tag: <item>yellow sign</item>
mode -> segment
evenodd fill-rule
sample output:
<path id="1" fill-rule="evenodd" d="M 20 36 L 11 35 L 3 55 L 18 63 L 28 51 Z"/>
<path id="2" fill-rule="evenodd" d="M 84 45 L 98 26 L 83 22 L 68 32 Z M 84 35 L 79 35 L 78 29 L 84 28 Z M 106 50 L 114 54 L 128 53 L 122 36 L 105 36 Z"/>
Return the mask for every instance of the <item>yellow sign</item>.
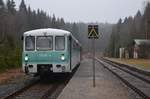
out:
<path id="1" fill-rule="evenodd" d="M 89 25 L 88 28 L 88 38 L 91 39 L 98 39 L 99 37 L 98 29 L 98 25 Z"/>

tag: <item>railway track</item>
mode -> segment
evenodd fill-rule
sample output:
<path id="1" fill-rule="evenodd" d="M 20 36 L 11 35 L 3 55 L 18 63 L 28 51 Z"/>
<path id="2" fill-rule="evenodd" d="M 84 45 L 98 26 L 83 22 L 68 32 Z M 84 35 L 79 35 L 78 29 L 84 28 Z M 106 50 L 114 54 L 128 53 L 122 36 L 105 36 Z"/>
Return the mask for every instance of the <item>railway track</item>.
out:
<path id="1" fill-rule="evenodd" d="M 70 77 L 64 77 L 66 76 L 62 77 L 62 75 L 60 79 L 60 77 L 55 77 L 58 79 L 53 79 L 49 80 L 45 79 L 39 80 L 29 85 L 28 85 L 25 87 L 1 99 L 56 99 L 59 94 L 63 89 L 66 85 L 70 79 Z"/>
<path id="2" fill-rule="evenodd" d="M 148 73 L 146 72 L 147 73 L 141 72 L 139 71 L 134 69 L 127 66 L 125 66 L 122 64 L 118 64 L 111 61 L 107 60 L 103 58 L 100 59 L 96 58 L 95 58 L 96 60 L 111 72 L 119 78 L 129 87 L 133 90 L 141 97 L 143 98 L 141 99 L 150 99 L 150 77 Z"/>
<path id="3" fill-rule="evenodd" d="M 80 64 L 78 64 L 78 66 L 73 70 L 74 71 L 70 74 L 54 75 L 49 78 L 50 77 L 42 79 L 38 79 L 30 84 L 27 85 L 19 90 L 16 91 L 0 99 L 57 99 L 57 98 L 61 92 L 70 80 L 78 68 Z"/>

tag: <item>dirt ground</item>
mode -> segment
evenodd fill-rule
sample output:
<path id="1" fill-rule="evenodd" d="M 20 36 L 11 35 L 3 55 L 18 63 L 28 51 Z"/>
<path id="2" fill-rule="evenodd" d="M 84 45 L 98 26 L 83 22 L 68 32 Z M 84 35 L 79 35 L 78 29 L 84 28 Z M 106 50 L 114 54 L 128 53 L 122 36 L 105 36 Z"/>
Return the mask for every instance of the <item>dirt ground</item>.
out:
<path id="1" fill-rule="evenodd" d="M 7 72 L 0 73 L 0 84 L 6 83 L 13 79 L 15 79 L 15 78 L 24 76 L 26 75 L 22 72 L 21 68 L 16 68 L 18 69 L 12 69 L 5 71 Z"/>

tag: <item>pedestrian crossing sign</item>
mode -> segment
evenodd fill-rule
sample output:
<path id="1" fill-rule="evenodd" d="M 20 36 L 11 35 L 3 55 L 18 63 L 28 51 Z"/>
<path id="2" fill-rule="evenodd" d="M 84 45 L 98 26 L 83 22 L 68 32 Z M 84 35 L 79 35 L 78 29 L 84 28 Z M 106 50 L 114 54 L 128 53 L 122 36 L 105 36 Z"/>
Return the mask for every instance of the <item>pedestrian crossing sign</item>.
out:
<path id="1" fill-rule="evenodd" d="M 98 29 L 98 25 L 88 25 L 88 38 L 91 39 L 98 39 L 99 37 Z"/>

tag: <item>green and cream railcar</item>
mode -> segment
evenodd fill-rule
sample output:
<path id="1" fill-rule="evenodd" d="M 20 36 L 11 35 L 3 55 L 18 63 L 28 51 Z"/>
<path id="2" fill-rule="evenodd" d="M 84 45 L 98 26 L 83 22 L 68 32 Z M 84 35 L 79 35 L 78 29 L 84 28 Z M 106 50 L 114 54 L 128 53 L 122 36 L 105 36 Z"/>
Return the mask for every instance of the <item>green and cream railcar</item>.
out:
<path id="1" fill-rule="evenodd" d="M 79 43 L 71 33 L 67 31 L 58 29 L 53 29 L 49 28 L 47 29 L 39 29 L 25 32 L 23 36 L 23 46 L 22 63 L 22 67 L 23 71 L 27 74 L 41 74 L 49 72 L 54 73 L 71 73 L 76 66 L 80 63 L 81 55 L 80 56 L 81 46 Z"/>

